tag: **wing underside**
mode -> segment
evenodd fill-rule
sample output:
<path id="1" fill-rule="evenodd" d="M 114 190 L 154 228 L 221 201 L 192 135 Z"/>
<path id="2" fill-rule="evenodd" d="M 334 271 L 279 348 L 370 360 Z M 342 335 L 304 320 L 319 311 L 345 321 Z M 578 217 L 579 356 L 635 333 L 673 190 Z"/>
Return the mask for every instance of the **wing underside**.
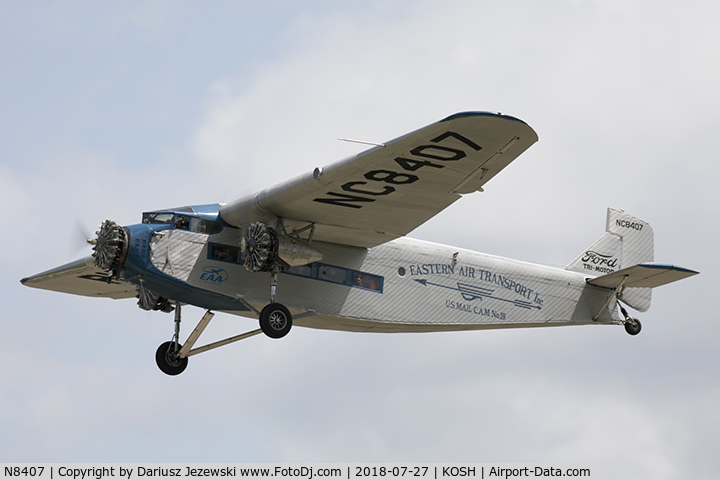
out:
<path id="1" fill-rule="evenodd" d="M 364 247 L 377 245 L 407 234 L 466 194 L 481 190 L 486 183 L 537 140 L 535 131 L 525 123 L 513 117 L 481 112 L 468 112 L 455 115 L 342 161 L 329 165 L 253 195 L 225 205 L 220 210 L 222 218 L 230 224 L 242 228 L 255 221 L 273 222 L 277 218 L 281 218 L 288 232 L 312 228 L 314 240 Z"/>
<path id="2" fill-rule="evenodd" d="M 20 280 L 25 285 L 31 287 L 91 297 L 104 297 L 118 299 L 136 297 L 138 288 L 129 283 L 113 280 L 108 284 L 107 273 L 94 265 L 92 256 L 84 258 L 39 274 Z"/>

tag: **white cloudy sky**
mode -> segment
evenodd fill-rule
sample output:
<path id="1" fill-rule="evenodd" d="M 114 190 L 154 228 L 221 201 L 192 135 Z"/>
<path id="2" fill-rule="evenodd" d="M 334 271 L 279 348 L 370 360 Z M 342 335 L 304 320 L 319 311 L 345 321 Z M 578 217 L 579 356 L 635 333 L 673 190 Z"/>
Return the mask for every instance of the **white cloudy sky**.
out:
<path id="1" fill-rule="evenodd" d="M 720 370 L 717 345 L 720 334 L 715 296 L 720 283 L 717 247 L 720 132 L 720 5 L 712 1 L 344 1 L 192 2 L 188 1 L 66 2 L 0 0 L 0 242 L 2 318 L 0 341 L 0 461 L 287 462 L 568 462 L 592 464 L 604 478 L 714 478 L 720 468 Z M 193 359 L 181 377 L 165 377 L 154 364 L 154 350 L 172 334 L 171 316 L 140 311 L 134 302 L 79 298 L 21 287 L 18 279 L 85 255 L 80 232 L 110 218 L 124 224 L 139 223 L 141 211 L 179 205 L 227 201 L 357 152 L 358 146 L 336 141 L 337 136 L 385 141 L 464 109 L 499 111 L 527 120 L 541 140 L 487 186 L 486 192 L 465 198 L 412 234 L 418 238 L 551 265 L 564 265 L 603 232 L 606 207 L 622 208 L 655 226 L 657 260 L 700 270 L 702 275 L 657 290 L 640 336 L 628 337 L 621 326 L 383 336 L 296 329 L 281 342 L 257 337 Z M 205 335 L 215 338 L 255 327 L 249 320 L 220 315 Z M 185 333 L 203 311 L 185 309 Z"/>

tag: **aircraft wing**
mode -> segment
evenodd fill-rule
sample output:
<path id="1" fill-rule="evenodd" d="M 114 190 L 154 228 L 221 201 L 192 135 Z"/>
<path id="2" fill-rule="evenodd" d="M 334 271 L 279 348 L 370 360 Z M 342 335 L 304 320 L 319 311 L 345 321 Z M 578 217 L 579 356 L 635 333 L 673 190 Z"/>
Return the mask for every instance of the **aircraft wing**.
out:
<path id="1" fill-rule="evenodd" d="M 255 221 L 263 221 L 272 225 L 276 217 L 281 217 L 288 233 L 312 226 L 314 240 L 364 247 L 371 247 L 405 235 L 416 228 L 466 194 L 477 191 L 539 138 L 531 127 L 519 119 L 499 114 L 480 112 L 466 112 L 457 114 L 344 160 L 329 165 L 253 195 L 222 206 L 220 210 L 221 217 L 230 224 L 241 228 Z"/>
<path id="2" fill-rule="evenodd" d="M 643 263 L 622 269 L 610 274 L 604 275 L 594 278 L 588 279 L 586 283 L 602 287 L 616 289 L 625 279 L 624 286 L 630 288 L 638 287 L 643 288 L 653 288 L 667 284 L 698 274 L 699 272 L 677 266 L 653 263 Z"/>
<path id="3" fill-rule="evenodd" d="M 137 287 L 131 284 L 114 280 L 107 282 L 107 273 L 94 265 L 93 257 L 89 256 L 84 258 L 39 274 L 20 280 L 23 284 L 32 287 L 92 297 L 106 297 L 116 299 L 129 298 L 137 296 Z"/>

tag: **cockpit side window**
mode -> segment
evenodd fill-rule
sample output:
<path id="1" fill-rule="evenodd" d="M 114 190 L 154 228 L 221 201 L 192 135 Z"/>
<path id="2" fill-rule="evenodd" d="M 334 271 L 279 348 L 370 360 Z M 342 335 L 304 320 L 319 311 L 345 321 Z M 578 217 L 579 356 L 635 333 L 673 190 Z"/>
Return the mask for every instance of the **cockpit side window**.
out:
<path id="1" fill-rule="evenodd" d="M 176 220 L 175 223 L 175 228 L 179 230 L 190 230 L 191 217 L 184 215 L 178 215 Z"/>
<path id="2" fill-rule="evenodd" d="M 218 222 L 213 221 L 204 219 L 192 219 L 196 221 L 191 224 L 191 230 L 198 233 L 208 234 L 219 233 L 222 229 L 222 225 Z"/>
<path id="3" fill-rule="evenodd" d="M 175 216 L 175 213 L 161 212 L 159 213 L 144 213 L 142 223 L 147 224 L 171 224 Z"/>
<path id="4" fill-rule="evenodd" d="M 208 234 L 219 233 L 222 229 L 222 225 L 217 222 L 200 218 L 179 214 L 175 223 L 175 228 L 181 230 L 187 230 L 195 233 Z"/>

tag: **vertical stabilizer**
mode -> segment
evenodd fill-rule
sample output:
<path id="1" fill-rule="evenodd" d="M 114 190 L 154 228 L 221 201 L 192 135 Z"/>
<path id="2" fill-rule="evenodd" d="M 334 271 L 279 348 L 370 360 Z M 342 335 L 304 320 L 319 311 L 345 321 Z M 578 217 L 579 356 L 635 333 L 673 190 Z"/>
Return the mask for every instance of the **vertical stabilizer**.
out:
<path id="1" fill-rule="evenodd" d="M 654 233 L 650 224 L 620 211 L 608 208 L 607 212 L 606 233 L 565 267 L 564 269 L 584 273 L 591 277 L 608 274 L 637 264 L 654 261 Z M 650 308 L 651 294 L 651 288 L 627 288 L 620 297 L 623 302 L 640 311 L 645 311 Z"/>
<path id="2" fill-rule="evenodd" d="M 654 235 L 652 227 L 648 223 L 626 214 L 624 212 L 615 210 L 608 208 L 606 231 L 622 237 L 622 251 L 621 268 L 629 267 L 636 264 L 654 261 Z"/>

